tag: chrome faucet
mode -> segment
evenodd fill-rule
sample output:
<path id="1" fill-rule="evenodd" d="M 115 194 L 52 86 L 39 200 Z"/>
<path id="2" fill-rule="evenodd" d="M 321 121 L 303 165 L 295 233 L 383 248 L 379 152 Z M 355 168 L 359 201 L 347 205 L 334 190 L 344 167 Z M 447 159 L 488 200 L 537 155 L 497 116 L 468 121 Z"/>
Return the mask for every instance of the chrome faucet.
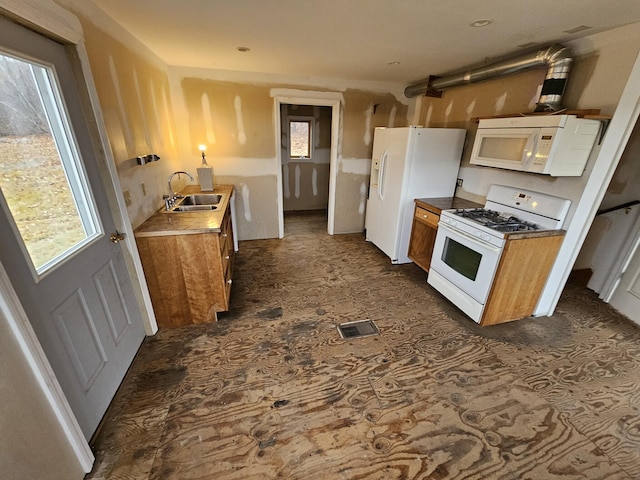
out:
<path id="1" fill-rule="evenodd" d="M 172 180 L 175 175 L 186 174 L 193 182 L 194 179 L 188 172 L 184 171 L 176 171 L 171 174 L 168 178 L 168 182 L 169 194 L 167 195 L 163 195 L 163 199 L 165 200 L 165 206 L 166 210 L 170 210 L 173 206 L 177 198 L 182 198 L 182 196 L 174 192 L 172 186 Z"/>

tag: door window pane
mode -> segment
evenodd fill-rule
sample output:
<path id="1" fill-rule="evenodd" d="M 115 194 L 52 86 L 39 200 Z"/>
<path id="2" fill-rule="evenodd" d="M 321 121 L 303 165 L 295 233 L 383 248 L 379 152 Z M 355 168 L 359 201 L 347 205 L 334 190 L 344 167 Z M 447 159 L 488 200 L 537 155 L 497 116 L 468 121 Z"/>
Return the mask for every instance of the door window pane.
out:
<path id="1" fill-rule="evenodd" d="M 88 186 L 74 139 L 53 71 L 49 68 L 7 55 L 0 54 L 0 189 L 3 199 L 3 206 L 11 216 L 35 271 L 40 274 L 48 270 L 101 233 L 93 201 L 88 194 Z"/>

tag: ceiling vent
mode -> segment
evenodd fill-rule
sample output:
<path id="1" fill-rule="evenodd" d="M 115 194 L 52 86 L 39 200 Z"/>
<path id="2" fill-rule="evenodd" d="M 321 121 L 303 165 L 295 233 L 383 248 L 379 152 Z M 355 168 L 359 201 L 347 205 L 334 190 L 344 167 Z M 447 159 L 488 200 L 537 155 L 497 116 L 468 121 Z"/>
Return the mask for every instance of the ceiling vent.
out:
<path id="1" fill-rule="evenodd" d="M 568 48 L 555 44 L 543 49 L 464 72 L 443 77 L 430 77 L 426 80 L 407 86 L 404 91 L 406 97 L 410 98 L 425 94 L 429 96 L 441 96 L 442 91 L 451 88 L 518 73 L 535 68 L 546 67 L 547 72 L 540 96 L 537 103 L 536 112 L 549 111 L 557 111 L 563 108 L 561 102 L 573 59 Z"/>

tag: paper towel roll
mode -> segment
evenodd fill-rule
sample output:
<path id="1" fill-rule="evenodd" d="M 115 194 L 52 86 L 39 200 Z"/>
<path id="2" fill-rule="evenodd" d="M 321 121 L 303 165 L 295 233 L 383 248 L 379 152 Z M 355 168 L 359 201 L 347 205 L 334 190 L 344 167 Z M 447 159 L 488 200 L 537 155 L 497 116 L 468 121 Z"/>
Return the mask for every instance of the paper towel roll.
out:
<path id="1" fill-rule="evenodd" d="M 214 191 L 213 174 L 213 168 L 210 166 L 203 166 L 197 168 L 197 173 L 201 191 Z"/>

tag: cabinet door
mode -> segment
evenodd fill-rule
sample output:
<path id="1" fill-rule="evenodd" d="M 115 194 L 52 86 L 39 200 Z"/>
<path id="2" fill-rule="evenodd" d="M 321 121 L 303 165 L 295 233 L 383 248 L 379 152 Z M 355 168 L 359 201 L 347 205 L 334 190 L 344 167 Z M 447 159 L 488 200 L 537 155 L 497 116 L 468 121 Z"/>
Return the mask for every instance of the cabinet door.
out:
<path id="1" fill-rule="evenodd" d="M 416 206 L 413 220 L 411 236 L 408 255 L 419 267 L 428 272 L 430 268 L 431 258 L 433 252 L 437 230 L 437 224 L 440 216 L 421 207 Z"/>
<path id="2" fill-rule="evenodd" d="M 230 214 L 227 212 L 222 224 L 220 236 L 220 250 L 222 278 L 224 289 L 224 309 L 225 311 L 229 309 L 229 301 L 232 282 L 232 275 L 234 255 L 233 244 L 234 246 L 233 233 Z"/>

